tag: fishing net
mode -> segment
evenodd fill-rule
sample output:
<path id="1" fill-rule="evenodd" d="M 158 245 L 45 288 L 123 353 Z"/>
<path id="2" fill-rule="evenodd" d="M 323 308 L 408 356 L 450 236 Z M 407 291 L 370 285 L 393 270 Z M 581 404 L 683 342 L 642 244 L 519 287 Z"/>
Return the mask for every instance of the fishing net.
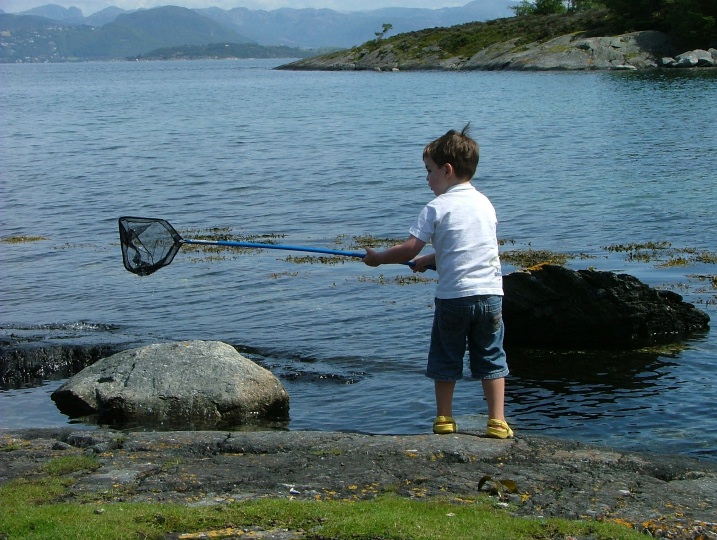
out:
<path id="1" fill-rule="evenodd" d="M 170 264 L 183 244 L 226 246 L 259 249 L 274 249 L 320 253 L 360 258 L 366 256 L 364 251 L 346 251 L 314 247 L 226 240 L 183 239 L 179 234 L 168 222 L 162 219 L 135 217 L 119 217 L 119 230 L 124 266 L 128 271 L 138 275 L 145 276 L 150 275 L 161 268 Z M 401 263 L 413 267 L 414 262 Z M 432 265 L 427 267 L 436 270 Z"/>
<path id="2" fill-rule="evenodd" d="M 132 217 L 120 217 L 119 222 L 119 230 L 124 266 L 128 271 L 141 276 L 148 276 L 163 267 L 170 264 L 183 243 L 183 239 L 167 221 L 159 219 Z"/>

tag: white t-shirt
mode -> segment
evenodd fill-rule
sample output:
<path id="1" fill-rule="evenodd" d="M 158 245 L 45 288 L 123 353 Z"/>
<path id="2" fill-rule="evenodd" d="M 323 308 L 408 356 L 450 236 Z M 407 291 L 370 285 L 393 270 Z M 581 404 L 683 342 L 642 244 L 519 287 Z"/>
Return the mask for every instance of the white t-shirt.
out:
<path id="1" fill-rule="evenodd" d="M 501 269 L 497 238 L 497 219 L 495 210 L 488 198 L 473 187 L 468 181 L 449 188 L 447 192 L 437 197 L 425 206 L 410 229 L 410 234 L 427 243 L 432 243 L 436 254 L 436 265 L 439 276 L 435 297 L 442 299 L 458 298 L 475 295 L 503 295 Z"/>

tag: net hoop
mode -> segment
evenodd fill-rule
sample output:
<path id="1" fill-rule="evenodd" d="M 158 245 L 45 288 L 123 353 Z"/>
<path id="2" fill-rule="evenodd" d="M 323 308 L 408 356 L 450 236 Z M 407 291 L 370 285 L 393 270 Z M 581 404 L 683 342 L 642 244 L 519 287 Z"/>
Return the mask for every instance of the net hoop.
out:
<path id="1" fill-rule="evenodd" d="M 150 275 L 165 266 L 170 264 L 181 247 L 183 240 L 177 231 L 165 220 L 159 219 L 123 216 L 119 218 L 119 232 L 124 266 L 129 272 L 142 276 Z"/>

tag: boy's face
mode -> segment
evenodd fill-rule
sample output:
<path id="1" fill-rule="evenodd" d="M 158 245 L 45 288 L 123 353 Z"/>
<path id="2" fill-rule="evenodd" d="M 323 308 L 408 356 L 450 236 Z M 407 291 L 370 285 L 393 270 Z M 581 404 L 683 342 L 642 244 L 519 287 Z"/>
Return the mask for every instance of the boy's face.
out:
<path id="1" fill-rule="evenodd" d="M 447 164 L 439 167 L 430 157 L 424 157 L 423 159 L 427 172 L 427 179 L 429 187 L 436 196 L 442 195 L 453 185 L 450 180 L 450 172 L 452 172 L 452 167 Z"/>

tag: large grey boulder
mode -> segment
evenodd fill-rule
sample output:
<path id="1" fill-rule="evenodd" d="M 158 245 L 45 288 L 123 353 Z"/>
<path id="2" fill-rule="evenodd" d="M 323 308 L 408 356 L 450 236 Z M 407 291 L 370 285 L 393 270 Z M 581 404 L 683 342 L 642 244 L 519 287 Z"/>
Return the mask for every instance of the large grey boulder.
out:
<path id="1" fill-rule="evenodd" d="M 504 277 L 504 290 L 503 311 L 506 345 L 553 348 L 604 349 L 631 349 L 658 344 L 677 343 L 694 333 L 708 329 L 709 316 L 683 300 L 681 296 L 673 292 L 654 289 L 631 275 L 592 270 L 572 270 L 558 266 L 545 264 L 526 270 L 511 273 Z"/>
<path id="2" fill-rule="evenodd" d="M 679 55 L 674 58 L 670 57 L 662 57 L 658 63 L 661 67 L 688 68 L 697 67 L 713 67 L 717 66 L 717 50 L 713 49 L 706 50 L 696 49 L 698 50 L 688 51 Z"/>
<path id="3" fill-rule="evenodd" d="M 191 429 L 225 427 L 249 422 L 288 419 L 289 397 L 279 380 L 270 372 L 244 357 L 228 344 L 214 341 L 189 341 L 153 345 L 121 352 L 100 360 L 74 376 L 51 395 L 59 410 L 71 417 L 96 416 L 99 423 L 117 426 L 134 425 Z"/>
<path id="4" fill-rule="evenodd" d="M 713 67 L 715 63 L 713 56 L 708 50 L 695 49 L 697 50 L 689 51 L 677 56 L 676 59 L 679 67 L 695 67 L 693 66 L 702 67 Z"/>

